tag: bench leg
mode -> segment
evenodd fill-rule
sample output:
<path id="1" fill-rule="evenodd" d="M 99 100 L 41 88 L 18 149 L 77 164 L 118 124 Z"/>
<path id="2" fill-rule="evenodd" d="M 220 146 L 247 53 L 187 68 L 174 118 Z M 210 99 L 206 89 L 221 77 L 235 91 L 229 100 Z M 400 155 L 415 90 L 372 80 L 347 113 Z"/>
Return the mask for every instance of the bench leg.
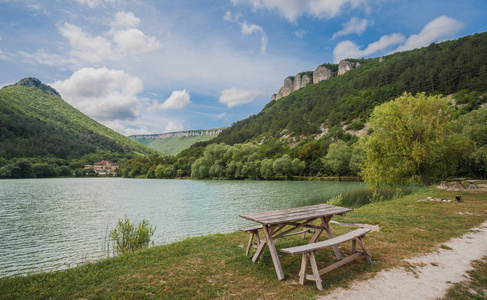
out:
<path id="1" fill-rule="evenodd" d="M 355 237 L 354 241 L 358 241 L 356 242 L 359 244 L 363 251 L 363 253 L 368 263 L 372 264 L 371 256 L 370 253 L 363 242 L 361 237 Z"/>
<path id="2" fill-rule="evenodd" d="M 317 289 L 321 291 L 323 290 L 321 276 L 320 278 L 319 270 L 316 263 L 315 256 L 313 251 L 312 251 L 310 252 L 309 253 L 309 258 L 313 274 L 314 280 L 316 283 Z"/>
<path id="3" fill-rule="evenodd" d="M 306 271 L 307 265 L 309 258 L 309 257 L 308 253 L 303 253 L 302 258 L 301 268 L 299 274 L 299 283 L 303 286 L 306 278 Z"/>
<path id="4" fill-rule="evenodd" d="M 252 247 L 253 243 L 254 236 L 254 232 L 250 232 L 250 235 L 247 248 L 246 250 L 246 254 L 247 256 L 250 252 L 250 248 Z"/>

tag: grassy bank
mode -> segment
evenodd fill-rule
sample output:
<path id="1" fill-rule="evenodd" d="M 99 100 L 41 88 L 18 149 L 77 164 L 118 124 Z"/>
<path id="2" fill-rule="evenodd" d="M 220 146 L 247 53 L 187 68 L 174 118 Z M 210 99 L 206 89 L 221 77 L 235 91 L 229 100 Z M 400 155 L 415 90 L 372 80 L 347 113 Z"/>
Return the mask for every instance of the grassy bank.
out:
<path id="1" fill-rule="evenodd" d="M 357 260 L 323 276 L 324 292 L 319 292 L 310 280 L 303 287 L 297 283 L 301 257 L 278 254 L 287 280 L 281 281 L 277 280 L 270 254 L 266 251 L 261 261 L 254 263 L 244 254 L 248 236 L 240 232 L 192 238 L 173 244 L 154 247 L 137 252 L 61 271 L 0 279 L 0 299 L 42 299 L 46 298 L 77 299 L 115 298 L 142 299 L 185 299 L 190 298 L 207 299 L 218 298 L 257 299 L 310 299 L 320 294 L 328 293 L 336 287 L 346 286 L 356 279 L 363 280 L 369 278 L 382 269 L 406 265 L 404 259 L 418 254 L 435 250 L 452 237 L 460 236 L 487 219 L 487 191 L 471 190 L 459 192 L 429 188 L 399 199 L 366 205 L 345 216 L 333 219 L 342 222 L 379 224 L 381 231 L 369 233 L 365 240 L 375 264 L 370 266 L 362 260 Z M 464 203 L 416 202 L 427 197 L 453 199 L 456 194 L 462 196 Z M 277 240 L 276 247 L 281 248 L 305 242 L 298 236 Z M 329 265 L 333 260 L 332 251 L 321 251 L 318 258 L 322 265 Z M 337 236 L 354 228 L 332 225 L 332 229 Z M 342 251 L 346 256 L 350 250 L 349 245 L 343 245 Z M 454 295 L 452 299 L 461 299 Z"/>

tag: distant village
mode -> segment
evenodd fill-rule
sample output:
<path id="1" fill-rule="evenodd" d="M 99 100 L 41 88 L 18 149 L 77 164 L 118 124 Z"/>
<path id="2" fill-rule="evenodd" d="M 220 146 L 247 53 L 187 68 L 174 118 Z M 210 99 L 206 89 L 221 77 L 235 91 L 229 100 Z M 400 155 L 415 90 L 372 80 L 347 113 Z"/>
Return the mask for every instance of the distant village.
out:
<path id="1" fill-rule="evenodd" d="M 96 173 L 100 175 L 113 175 L 119 167 L 117 163 L 113 163 L 109 159 L 99 162 L 94 163 L 96 164 L 90 165 L 86 165 L 83 167 L 87 170 L 92 170 Z"/>

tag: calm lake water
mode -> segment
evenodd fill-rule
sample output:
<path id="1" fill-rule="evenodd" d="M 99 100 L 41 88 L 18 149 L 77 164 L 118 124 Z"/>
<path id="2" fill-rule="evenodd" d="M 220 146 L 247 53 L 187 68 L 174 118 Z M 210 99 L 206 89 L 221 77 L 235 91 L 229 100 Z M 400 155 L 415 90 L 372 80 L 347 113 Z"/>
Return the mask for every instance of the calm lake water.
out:
<path id="1" fill-rule="evenodd" d="M 307 205 L 306 201 L 316 196 L 326 195 L 333 196 L 342 192 L 364 187 L 355 182 L 229 181 L 161 180 L 109 178 L 70 178 L 68 179 L 44 179 L 0 180 L 0 277 L 66 268 L 84 262 L 106 257 L 108 232 L 116 226 L 118 219 L 126 216 L 132 221 L 140 222 L 143 218 L 158 227 L 152 239 L 158 245 L 176 241 L 193 236 L 231 232 L 252 224 L 237 215 L 245 213 L 281 209 Z"/>

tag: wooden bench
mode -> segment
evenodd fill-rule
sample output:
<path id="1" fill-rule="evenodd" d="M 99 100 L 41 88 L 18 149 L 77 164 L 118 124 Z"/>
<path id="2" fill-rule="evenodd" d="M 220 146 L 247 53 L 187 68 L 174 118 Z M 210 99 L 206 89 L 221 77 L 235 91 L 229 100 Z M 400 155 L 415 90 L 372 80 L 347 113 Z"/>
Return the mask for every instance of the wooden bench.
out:
<path id="1" fill-rule="evenodd" d="M 300 284 L 303 284 L 306 279 L 315 281 L 318 290 L 323 290 L 321 277 L 320 276 L 356 259 L 361 256 L 364 255 L 368 263 L 372 263 L 368 249 L 365 246 L 362 240 L 366 233 L 370 232 L 372 230 L 361 228 L 340 236 L 323 241 L 304 245 L 282 249 L 279 251 L 293 255 L 296 254 L 303 254 L 300 272 L 299 274 L 300 278 Z M 325 248 L 330 247 L 344 243 L 352 240 L 352 254 L 327 267 L 320 270 L 318 269 L 315 258 L 315 251 Z M 306 272 L 308 261 L 310 261 L 312 272 L 312 274 L 306 274 Z M 356 246 L 357 242 L 363 250 L 361 251 L 357 251 Z"/>
<path id="2" fill-rule="evenodd" d="M 259 225 L 255 226 L 238 229 L 243 232 L 248 232 L 250 235 L 248 244 L 246 250 L 246 255 L 250 254 L 250 250 L 253 246 L 253 248 L 258 248 L 258 246 L 261 240 L 259 234 L 259 230 L 263 230 L 262 225 Z M 283 235 L 282 236 L 282 237 L 300 234 L 303 234 L 303 238 L 305 238 L 305 234 L 308 233 L 314 233 L 314 229 L 312 229 L 313 225 L 309 225 L 305 227 L 311 227 L 298 232 L 293 232 Z M 254 239 L 255 237 L 255 241 L 254 243 Z"/>

